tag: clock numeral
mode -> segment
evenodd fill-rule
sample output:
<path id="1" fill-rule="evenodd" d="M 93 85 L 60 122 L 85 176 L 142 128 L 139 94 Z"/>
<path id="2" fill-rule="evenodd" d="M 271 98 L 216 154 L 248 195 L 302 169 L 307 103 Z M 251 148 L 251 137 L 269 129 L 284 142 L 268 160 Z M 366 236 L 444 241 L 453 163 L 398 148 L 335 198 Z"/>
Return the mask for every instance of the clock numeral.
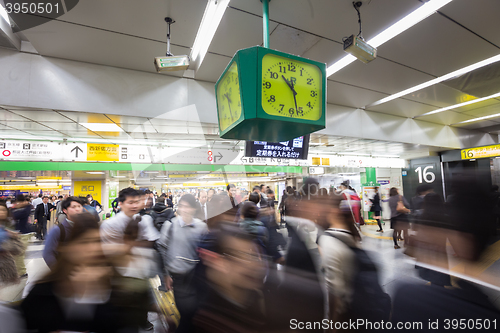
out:
<path id="1" fill-rule="evenodd" d="M 311 107 L 312 109 L 311 102 L 308 102 L 307 105 L 310 109 Z"/>
<path id="2" fill-rule="evenodd" d="M 311 97 L 315 97 L 317 94 L 317 92 L 313 90 L 312 92 L 311 90 Z"/>
<path id="3" fill-rule="evenodd" d="M 296 66 L 291 64 L 288 64 L 288 70 L 291 72 L 296 72 Z"/>
<path id="4" fill-rule="evenodd" d="M 265 82 L 264 84 L 265 88 L 270 89 L 271 87 L 271 83 L 269 82 Z"/>
<path id="5" fill-rule="evenodd" d="M 280 66 L 280 73 L 286 73 L 286 67 L 282 66 Z"/>
<path id="6" fill-rule="evenodd" d="M 275 96 L 273 95 L 272 94 L 268 100 L 268 102 L 275 102 Z"/>
<path id="7" fill-rule="evenodd" d="M 241 107 L 241 102 L 239 100 L 238 104 L 238 107 Z"/>
<path id="8" fill-rule="evenodd" d="M 303 111 L 303 107 L 298 107 L 297 114 L 297 116 L 302 116 L 304 115 Z"/>
<path id="9" fill-rule="evenodd" d="M 291 77 L 290 80 L 293 85 L 295 85 L 297 80 L 295 77 Z"/>
<path id="10" fill-rule="evenodd" d="M 312 85 L 313 79 L 307 79 L 307 83 L 308 85 Z"/>
<path id="11" fill-rule="evenodd" d="M 300 72 L 300 76 L 303 76 L 303 70 L 301 67 Z"/>
<path id="12" fill-rule="evenodd" d="M 278 105 L 281 107 L 280 112 L 282 112 L 284 108 L 285 105 L 283 104 Z"/>
<path id="13" fill-rule="evenodd" d="M 293 116 L 295 112 L 295 109 L 291 108 L 289 110 L 290 116 Z"/>
<path id="14" fill-rule="evenodd" d="M 270 77 L 273 79 L 277 79 L 278 77 L 278 73 L 274 72 L 270 72 Z"/>

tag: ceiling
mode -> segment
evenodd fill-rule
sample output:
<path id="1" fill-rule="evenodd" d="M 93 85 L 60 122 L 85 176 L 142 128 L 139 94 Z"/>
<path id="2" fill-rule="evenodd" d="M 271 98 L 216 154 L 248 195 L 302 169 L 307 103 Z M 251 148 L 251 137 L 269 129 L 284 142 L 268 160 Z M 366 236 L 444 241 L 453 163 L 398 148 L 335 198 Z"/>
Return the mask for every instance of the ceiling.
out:
<path id="1" fill-rule="evenodd" d="M 133 145 L 156 144 L 173 147 L 192 147 L 207 146 L 212 148 L 229 149 L 235 148 L 243 150 L 246 143 L 239 141 L 221 139 L 218 135 L 218 128 L 216 124 L 209 124 L 171 120 L 155 118 L 109 115 L 105 114 L 39 109 L 20 108 L 5 106 L 0 106 L 0 130 L 3 139 L 16 139 L 35 140 L 99 142 Z M 310 141 L 310 153 L 337 153 L 344 152 L 350 154 L 388 155 L 398 157 L 425 155 L 433 151 L 440 151 L 439 147 L 346 137 L 317 134 L 312 134 Z M 105 124 L 115 124 L 121 131 L 93 131 L 85 127 L 92 123 Z"/>
<path id="2" fill-rule="evenodd" d="M 456 82 L 444 82 L 376 106 L 368 106 L 385 97 L 493 56 L 500 54 L 500 21 L 497 17 L 500 12 L 500 0 L 454 0 L 437 12 L 378 48 L 378 58 L 369 64 L 356 61 L 328 78 L 328 103 L 410 118 L 444 107 L 485 96 L 488 88 L 477 84 L 472 90 Z M 41 55 L 155 73 L 152 59 L 166 52 L 166 15 L 177 21 L 172 27 L 172 53 L 176 55 L 189 54 L 205 9 L 207 0 L 155 0 L 143 1 L 121 0 L 83 0 L 70 12 L 48 23 L 23 31 L 23 39 L 28 40 Z M 7 134 L 21 132 L 27 135 L 41 135 L 51 133 L 58 138 L 73 137 L 100 138 L 106 140 L 183 140 L 195 133 L 200 135 L 199 140 L 220 142 L 215 124 L 173 124 L 167 120 L 105 115 L 92 115 L 74 112 L 51 110 L 38 110 L 37 116 L 29 112 L 35 110 L 3 107 L 0 120 L 2 132 Z M 330 65 L 344 57 L 341 38 L 358 32 L 357 15 L 350 0 L 271 0 L 270 5 L 270 44 L 271 48 L 324 62 Z M 204 61 L 195 75 L 195 80 L 215 82 L 238 49 L 262 44 L 262 3 L 258 0 L 232 0 L 215 35 Z M 361 8 L 364 38 L 368 40 L 422 5 L 426 1 L 412 0 L 366 0 Z M 419 120 L 500 134 L 500 117 L 463 124 L 456 123 L 484 116 L 500 113 L 500 97 L 433 115 L 420 117 Z M 342 138 L 313 135 L 312 140 L 323 140 L 335 146 L 320 145 L 320 149 L 361 151 L 400 154 L 420 148 L 413 145 L 352 138 Z M 78 123 L 89 122 L 87 117 L 99 117 L 104 122 L 115 122 L 125 131 L 118 133 L 100 133 L 89 131 Z M 183 76 L 182 71 L 162 75 Z M 485 76 L 479 73 L 475 77 L 476 82 Z M 498 76 L 488 79 L 498 83 Z"/>

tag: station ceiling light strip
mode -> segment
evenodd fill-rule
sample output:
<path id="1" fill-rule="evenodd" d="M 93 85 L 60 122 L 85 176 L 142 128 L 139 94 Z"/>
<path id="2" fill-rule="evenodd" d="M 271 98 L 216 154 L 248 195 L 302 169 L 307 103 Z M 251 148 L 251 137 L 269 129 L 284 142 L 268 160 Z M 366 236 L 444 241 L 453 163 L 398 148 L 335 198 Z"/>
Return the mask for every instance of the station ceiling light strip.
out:
<path id="1" fill-rule="evenodd" d="M 79 123 L 79 124 L 88 129 L 95 132 L 124 132 L 122 128 L 117 125 L 113 123 Z"/>
<path id="2" fill-rule="evenodd" d="M 191 61 L 197 61 L 197 68 L 201 65 L 219 25 L 230 1 L 231 0 L 209 0 L 196 36 L 190 56 Z"/>
<path id="3" fill-rule="evenodd" d="M 467 123 L 478 121 L 488 119 L 499 117 L 500 117 L 500 113 L 498 113 L 496 114 L 490 115 L 476 118 L 468 120 L 453 124 L 451 125 L 455 125 Z"/>
<path id="4" fill-rule="evenodd" d="M 374 47 L 378 47 L 388 41 L 405 31 L 434 13 L 442 7 L 451 2 L 453 0 L 431 0 L 423 5 L 388 28 L 367 42 L 370 45 Z M 329 67 L 327 69 L 327 77 L 330 76 L 356 60 L 355 56 L 348 55 L 343 58 Z"/>
<path id="5" fill-rule="evenodd" d="M 445 81 L 458 77 L 464 74 L 499 61 L 500 61 L 500 54 L 484 60 L 457 70 L 450 73 L 415 86 L 402 91 L 384 98 L 380 100 L 366 106 L 366 108 L 386 103 L 393 100 L 403 96 L 439 83 Z"/>
<path id="6" fill-rule="evenodd" d="M 421 115 L 414 116 L 413 119 L 420 117 L 426 116 L 442 112 L 454 109 L 473 104 L 481 102 L 486 100 L 495 98 L 500 97 L 500 93 L 497 93 L 492 95 L 481 98 L 476 99 L 469 101 L 457 104 L 442 108 L 429 112 L 425 113 Z"/>

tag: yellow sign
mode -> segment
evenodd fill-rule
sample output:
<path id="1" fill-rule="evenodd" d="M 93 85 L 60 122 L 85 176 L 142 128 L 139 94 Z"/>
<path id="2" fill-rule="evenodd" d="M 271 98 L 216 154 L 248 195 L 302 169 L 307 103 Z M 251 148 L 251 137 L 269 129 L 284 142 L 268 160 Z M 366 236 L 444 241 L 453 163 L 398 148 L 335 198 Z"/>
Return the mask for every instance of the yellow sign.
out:
<path id="1" fill-rule="evenodd" d="M 85 197 L 89 194 L 92 195 L 93 199 L 98 201 L 98 202 L 102 204 L 101 202 L 102 182 L 100 181 L 75 181 L 74 184 L 74 195 L 76 196 L 80 196 Z"/>
<path id="2" fill-rule="evenodd" d="M 312 160 L 312 165 L 317 165 L 319 166 L 321 162 L 321 158 L 317 157 L 313 157 Z"/>
<path id="3" fill-rule="evenodd" d="M 39 186 L 27 185 L 10 185 L 0 186 L 0 190 L 17 190 L 32 191 L 36 191 L 43 190 L 41 191 L 48 190 L 61 190 L 63 186 L 59 185 L 46 185 L 40 184 Z"/>
<path id="4" fill-rule="evenodd" d="M 266 173 L 249 173 L 233 174 L 217 173 L 214 173 L 210 174 L 173 174 L 169 175 L 169 178 L 218 178 L 243 177 L 266 177 L 270 174 Z"/>
<path id="5" fill-rule="evenodd" d="M 38 176 L 37 175 L 36 180 L 62 180 L 62 177 L 52 177 L 42 176 Z"/>
<path id="6" fill-rule="evenodd" d="M 93 144 L 87 143 L 87 161 L 119 161 L 119 145 L 107 144 Z"/>
<path id="7" fill-rule="evenodd" d="M 330 165 L 330 159 L 328 158 L 322 158 L 322 165 Z"/>
<path id="8" fill-rule="evenodd" d="M 484 158 L 500 156 L 500 145 L 491 145 L 493 146 L 475 147 L 477 148 L 465 149 L 461 150 L 461 159 L 463 160 L 479 158 Z"/>

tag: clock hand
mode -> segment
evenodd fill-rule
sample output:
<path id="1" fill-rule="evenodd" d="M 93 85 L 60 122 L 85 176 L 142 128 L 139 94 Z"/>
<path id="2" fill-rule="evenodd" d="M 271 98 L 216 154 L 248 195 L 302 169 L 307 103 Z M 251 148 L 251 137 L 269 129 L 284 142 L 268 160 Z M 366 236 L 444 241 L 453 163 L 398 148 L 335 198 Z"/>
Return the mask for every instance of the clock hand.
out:
<path id="1" fill-rule="evenodd" d="M 292 80 L 291 83 L 282 75 L 282 77 L 285 81 L 289 87 L 292 91 L 294 100 L 296 113 L 298 113 L 298 110 L 296 98 L 297 93 L 294 88 L 294 84 Z"/>
<path id="2" fill-rule="evenodd" d="M 226 98 L 228 102 L 229 110 L 231 116 L 231 120 L 234 121 L 233 115 L 231 109 L 230 104 L 231 106 L 231 102 L 230 99 L 228 95 L 228 93 L 224 94 L 224 95 Z"/>

